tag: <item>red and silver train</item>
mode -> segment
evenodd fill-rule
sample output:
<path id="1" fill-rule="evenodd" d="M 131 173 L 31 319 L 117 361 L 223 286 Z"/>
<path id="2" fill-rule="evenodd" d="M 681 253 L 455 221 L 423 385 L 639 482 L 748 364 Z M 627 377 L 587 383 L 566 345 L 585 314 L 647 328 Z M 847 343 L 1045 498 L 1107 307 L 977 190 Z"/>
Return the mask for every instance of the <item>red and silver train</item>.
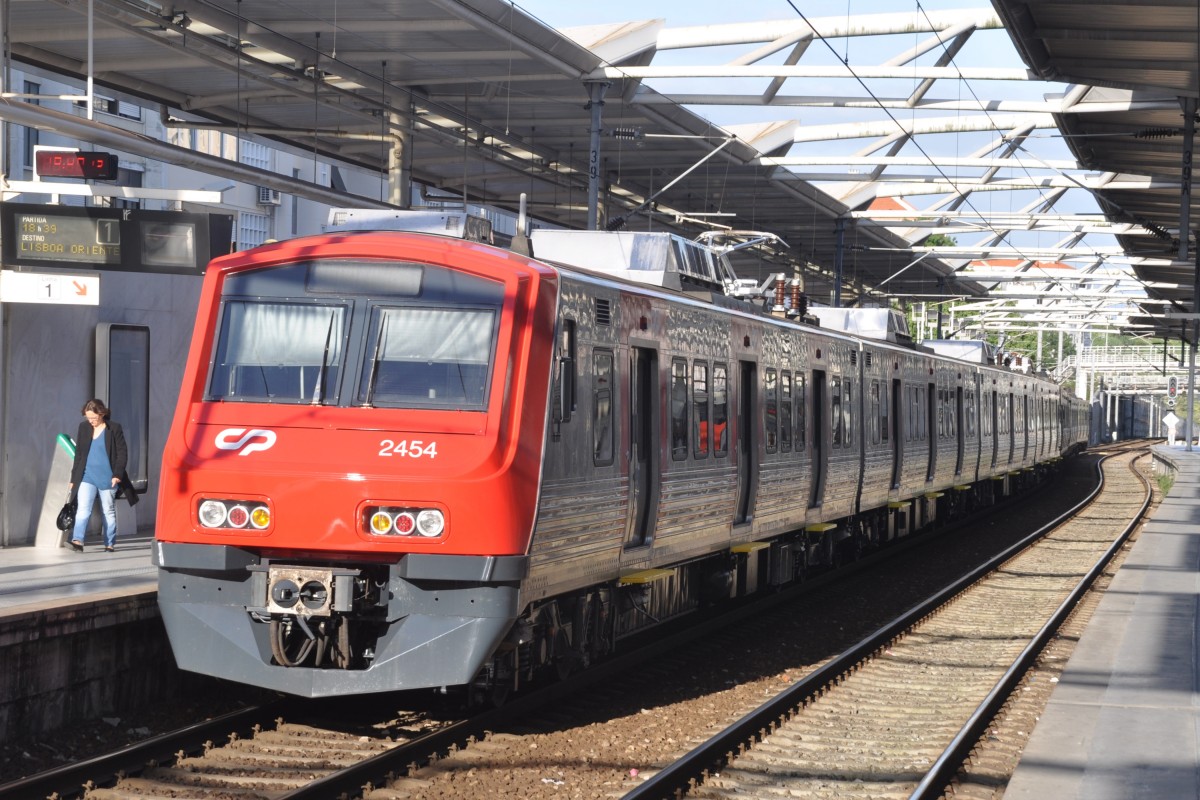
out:
<path id="1" fill-rule="evenodd" d="M 545 672 L 567 672 L 615 650 L 621 638 L 709 603 L 788 583 L 926 525 L 934 519 L 1015 491 L 1051 462 L 1086 445 L 1087 408 L 1049 380 L 830 327 L 832 310 L 818 327 L 781 288 L 775 309 L 725 296 L 727 262 L 720 252 L 668 234 L 551 232 L 533 238 L 536 259 L 467 239 L 406 232 L 335 232 L 274 244 L 216 259 L 207 271 L 179 402 L 164 454 L 155 549 L 161 611 L 178 663 L 187 670 L 309 697 L 459 686 L 500 693 Z"/>

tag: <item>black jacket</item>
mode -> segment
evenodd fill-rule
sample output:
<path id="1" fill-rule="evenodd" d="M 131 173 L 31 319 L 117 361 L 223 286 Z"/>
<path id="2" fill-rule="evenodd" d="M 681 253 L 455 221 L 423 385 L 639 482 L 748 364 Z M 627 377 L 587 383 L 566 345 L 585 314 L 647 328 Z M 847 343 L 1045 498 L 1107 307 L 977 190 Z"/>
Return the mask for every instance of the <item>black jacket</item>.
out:
<path id="1" fill-rule="evenodd" d="M 117 422 L 106 421 L 106 451 L 114 476 L 120 478 L 119 492 L 132 506 L 138 502 L 138 497 L 127 474 L 126 468 L 128 457 L 128 451 L 122 428 Z M 76 494 L 83 477 L 93 439 L 93 426 L 85 419 L 80 423 L 75 442 L 76 449 L 71 474 L 71 483 Z"/>

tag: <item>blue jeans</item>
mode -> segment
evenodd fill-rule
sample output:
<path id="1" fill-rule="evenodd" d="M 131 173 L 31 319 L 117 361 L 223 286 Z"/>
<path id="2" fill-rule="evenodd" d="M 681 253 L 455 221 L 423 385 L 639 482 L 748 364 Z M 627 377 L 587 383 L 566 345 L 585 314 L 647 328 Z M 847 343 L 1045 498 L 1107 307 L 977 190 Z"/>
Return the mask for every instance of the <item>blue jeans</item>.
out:
<path id="1" fill-rule="evenodd" d="M 82 482 L 78 488 L 77 495 L 78 505 L 72 539 L 77 542 L 83 543 L 97 495 L 99 496 L 104 519 L 104 532 L 105 546 L 110 547 L 114 546 L 117 528 L 117 520 L 115 506 L 115 487 L 101 489 L 90 483 Z"/>

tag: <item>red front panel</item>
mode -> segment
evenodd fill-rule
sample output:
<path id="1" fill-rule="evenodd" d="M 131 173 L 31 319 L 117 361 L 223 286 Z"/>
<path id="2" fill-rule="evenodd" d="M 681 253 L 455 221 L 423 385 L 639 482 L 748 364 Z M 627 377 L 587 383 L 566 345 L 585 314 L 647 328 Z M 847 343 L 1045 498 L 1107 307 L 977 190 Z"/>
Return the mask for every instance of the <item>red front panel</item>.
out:
<path id="1" fill-rule="evenodd" d="M 206 279 L 180 401 L 164 456 L 157 537 L 163 541 L 223 544 L 260 549 L 338 553 L 433 552 L 451 554 L 521 554 L 527 550 L 537 498 L 553 340 L 556 274 L 549 268 L 502 250 L 456 240 L 400 233 L 315 237 L 258 249 L 215 261 Z M 246 270 L 324 258 L 390 260 L 434 265 L 502 283 L 503 295 L 486 405 L 482 410 L 360 407 L 345 399 L 339 406 L 264 402 L 216 402 L 205 399 L 225 280 Z M 366 524 L 368 508 L 437 508 L 445 517 L 445 531 L 435 538 L 373 535 Z M 267 506 L 271 522 L 264 528 L 212 529 L 199 524 L 198 509 L 206 498 Z"/>

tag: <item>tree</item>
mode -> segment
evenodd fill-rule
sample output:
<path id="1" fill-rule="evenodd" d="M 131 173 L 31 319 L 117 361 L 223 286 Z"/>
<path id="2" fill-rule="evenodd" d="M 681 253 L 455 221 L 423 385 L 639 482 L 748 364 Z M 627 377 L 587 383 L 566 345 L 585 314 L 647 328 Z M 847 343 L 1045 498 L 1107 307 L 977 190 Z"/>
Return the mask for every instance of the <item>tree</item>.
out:
<path id="1" fill-rule="evenodd" d="M 920 243 L 921 246 L 930 247 L 952 247 L 957 245 L 957 241 L 952 237 L 945 234 L 935 233 L 926 237 Z"/>

